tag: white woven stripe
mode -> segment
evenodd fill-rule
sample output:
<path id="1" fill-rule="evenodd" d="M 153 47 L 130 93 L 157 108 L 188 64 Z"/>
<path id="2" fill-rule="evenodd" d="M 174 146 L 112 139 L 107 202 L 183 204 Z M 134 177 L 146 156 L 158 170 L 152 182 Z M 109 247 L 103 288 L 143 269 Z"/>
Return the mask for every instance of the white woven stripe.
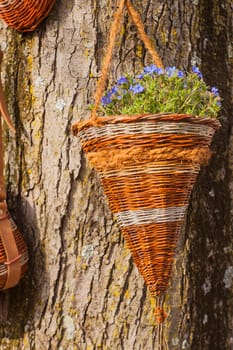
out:
<path id="1" fill-rule="evenodd" d="M 97 127 L 92 127 L 83 130 L 79 132 L 81 138 L 86 141 L 98 138 L 111 137 L 123 135 L 127 135 L 152 134 L 156 133 L 161 134 L 189 134 L 210 137 L 212 137 L 214 133 L 214 129 L 208 126 L 201 125 L 182 122 L 156 122 L 138 122 L 136 123 L 125 123 L 109 124 Z"/>
<path id="2" fill-rule="evenodd" d="M 186 206 L 182 206 L 180 207 L 175 207 L 159 208 L 153 209 L 135 210 L 131 210 L 127 211 L 119 212 L 115 214 L 120 223 L 124 227 L 134 225 L 141 225 L 153 223 L 162 223 L 179 221 L 183 219 L 186 210 Z"/>
<path id="3" fill-rule="evenodd" d="M 16 231 L 17 229 L 17 227 L 14 221 L 10 215 L 9 219 L 12 231 Z"/>
<path id="4" fill-rule="evenodd" d="M 101 178 L 116 177 L 133 176 L 151 174 L 164 174 L 171 173 L 175 175 L 176 174 L 186 173 L 193 174 L 198 174 L 200 167 L 198 164 L 193 165 L 187 165 L 183 164 L 179 165 L 176 163 L 174 164 L 172 163 L 168 165 L 159 165 L 155 163 L 154 164 L 150 166 L 146 165 L 144 168 L 142 165 L 135 165 L 129 169 L 119 170 L 117 169 L 104 172 L 101 172 Z"/>

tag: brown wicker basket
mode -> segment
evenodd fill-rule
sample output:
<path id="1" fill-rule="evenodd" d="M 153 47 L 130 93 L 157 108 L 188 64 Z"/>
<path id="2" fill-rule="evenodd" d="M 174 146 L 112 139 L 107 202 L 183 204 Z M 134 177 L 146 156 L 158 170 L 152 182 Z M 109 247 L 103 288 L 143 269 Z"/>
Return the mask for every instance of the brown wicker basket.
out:
<path id="1" fill-rule="evenodd" d="M 4 244 L 0 233 L 0 290 L 8 289 L 15 286 L 24 275 L 28 268 L 28 251 L 23 237 L 12 218 L 8 214 L 5 220 L 9 221 L 9 227 L 13 234 L 13 238 L 15 242 L 18 252 L 14 258 L 9 261 L 8 256 L 8 248 Z M 9 284 L 9 270 L 13 267 L 9 264 L 18 266 L 14 266 L 14 270 L 17 269 L 17 277 L 13 282 Z"/>
<path id="2" fill-rule="evenodd" d="M 6 200 L 6 195 L 3 171 L 4 167 L 3 154 L 2 131 L 1 124 L 1 117 L 0 119 L 0 290 L 4 290 L 16 286 L 25 273 L 28 266 L 28 251 L 23 237 L 10 215 L 9 216 Z M 0 110 L 1 114 L 12 131 L 15 131 L 12 123 L 10 119 L 2 88 L 1 77 L 1 68 L 0 70 Z M 0 50 L 0 68 L 3 55 Z"/>
<path id="3" fill-rule="evenodd" d="M 84 151 L 89 162 L 99 173 L 109 205 L 119 224 L 136 263 L 150 290 L 153 295 L 159 295 L 167 289 L 171 272 L 172 262 L 178 234 L 182 225 L 193 185 L 202 164 L 206 164 L 210 156 L 209 146 L 215 131 L 219 126 L 219 122 L 215 119 L 175 114 L 161 114 L 159 115 L 144 115 L 100 117 L 94 122 L 73 125 L 73 131 L 80 137 Z"/>
<path id="4" fill-rule="evenodd" d="M 166 314 L 163 308 L 163 297 L 169 283 L 177 240 L 185 215 L 193 185 L 201 166 L 207 163 L 211 155 L 209 148 L 213 135 L 220 126 L 219 120 L 190 115 L 170 113 L 108 116 L 98 118 L 97 113 L 108 73 L 117 31 L 120 27 L 119 23 L 125 5 L 138 30 L 145 45 L 151 54 L 156 65 L 163 68 L 162 63 L 145 33 L 142 22 L 129 0 L 121 0 L 110 33 L 110 42 L 103 66 L 95 97 L 95 104 L 90 121 L 73 124 L 73 133 L 79 136 L 89 164 L 98 171 L 110 208 L 117 220 L 134 260 L 152 295 L 157 297 L 156 319 L 160 323 L 164 321 Z"/>
<path id="5" fill-rule="evenodd" d="M 0 17 L 11 27 L 23 32 L 33 31 L 39 24 L 50 12 L 56 0 L 0 0 Z"/>

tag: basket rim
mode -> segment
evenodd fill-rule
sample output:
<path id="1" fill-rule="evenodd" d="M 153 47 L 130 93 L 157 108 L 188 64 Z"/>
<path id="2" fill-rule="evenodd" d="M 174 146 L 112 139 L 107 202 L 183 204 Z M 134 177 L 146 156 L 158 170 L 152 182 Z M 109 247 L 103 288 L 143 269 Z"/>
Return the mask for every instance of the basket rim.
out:
<path id="1" fill-rule="evenodd" d="M 72 125 L 72 131 L 75 136 L 82 130 L 86 128 L 101 126 L 108 124 L 126 123 L 137 122 L 144 122 L 147 120 L 158 122 L 159 121 L 172 121 L 176 122 L 185 121 L 195 124 L 207 125 L 211 127 L 216 130 L 221 126 L 220 121 L 216 118 L 207 117 L 188 114 L 181 114 L 170 112 L 171 113 L 166 112 L 166 113 L 151 114 L 149 113 L 145 114 L 123 115 L 118 115 L 102 116 L 98 117 L 94 120 L 90 119 L 86 121 L 77 122 Z"/>

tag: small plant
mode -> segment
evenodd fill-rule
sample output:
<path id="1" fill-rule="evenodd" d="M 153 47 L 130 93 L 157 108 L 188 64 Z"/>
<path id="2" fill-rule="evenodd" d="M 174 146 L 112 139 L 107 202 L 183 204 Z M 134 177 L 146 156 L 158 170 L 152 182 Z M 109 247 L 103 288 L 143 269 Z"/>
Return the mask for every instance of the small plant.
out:
<path id="1" fill-rule="evenodd" d="M 181 113 L 209 117 L 216 117 L 221 107 L 221 99 L 217 88 L 208 86 L 204 81 L 201 73 L 198 67 L 192 67 L 191 73 L 185 73 L 175 67 L 168 67 L 164 69 L 159 68 L 154 65 L 151 65 L 144 68 L 144 70 L 141 74 L 134 76 L 129 75 L 121 77 L 114 86 L 108 90 L 102 99 L 100 109 L 103 115 L 110 115 L 152 113 L 154 114 L 164 112 Z"/>

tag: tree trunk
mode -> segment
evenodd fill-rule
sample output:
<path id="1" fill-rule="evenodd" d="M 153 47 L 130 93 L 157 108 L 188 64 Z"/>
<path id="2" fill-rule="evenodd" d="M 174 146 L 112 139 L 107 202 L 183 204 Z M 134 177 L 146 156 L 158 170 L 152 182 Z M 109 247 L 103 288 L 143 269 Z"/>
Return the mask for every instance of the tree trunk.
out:
<path id="1" fill-rule="evenodd" d="M 232 290 L 233 276 L 232 246 L 233 170 L 232 101 L 233 97 L 232 82 L 233 49 L 232 45 L 232 0 L 169 0 L 165 1 L 137 0 L 132 1 L 141 14 L 148 33 L 154 42 L 165 65 L 175 65 L 182 69 L 189 69 L 192 64 L 199 65 L 208 84 L 219 87 L 224 106 L 221 116 L 222 127 L 213 141 L 213 156 L 209 166 L 201 171 L 193 193 L 187 216 L 187 223 L 180 236 L 171 284 L 166 297 L 166 308 L 169 314 L 164 324 L 158 328 L 155 322 L 153 305 L 148 292 L 133 262 L 117 225 L 108 208 L 97 174 L 88 168 L 78 139 L 72 136 L 70 130 L 72 123 L 82 119 L 87 119 L 90 113 L 88 105 L 93 102 L 93 95 L 101 65 L 116 1 L 110 0 L 64 1 L 58 0 L 48 18 L 33 33 L 21 34 L 7 27 L 1 21 L 1 46 L 4 51 L 3 79 L 10 112 L 13 117 L 17 131 L 16 138 L 5 129 L 5 157 L 9 207 L 29 246 L 30 258 L 30 269 L 18 287 L 0 294 L 0 300 L 0 348 L 4 350 L 27 349 L 45 350 L 50 349 L 107 350 L 200 349 L 222 350 L 233 348 Z M 136 33 L 135 28 L 126 16 L 112 61 L 111 80 L 130 69 L 134 70 L 151 61 Z"/>

